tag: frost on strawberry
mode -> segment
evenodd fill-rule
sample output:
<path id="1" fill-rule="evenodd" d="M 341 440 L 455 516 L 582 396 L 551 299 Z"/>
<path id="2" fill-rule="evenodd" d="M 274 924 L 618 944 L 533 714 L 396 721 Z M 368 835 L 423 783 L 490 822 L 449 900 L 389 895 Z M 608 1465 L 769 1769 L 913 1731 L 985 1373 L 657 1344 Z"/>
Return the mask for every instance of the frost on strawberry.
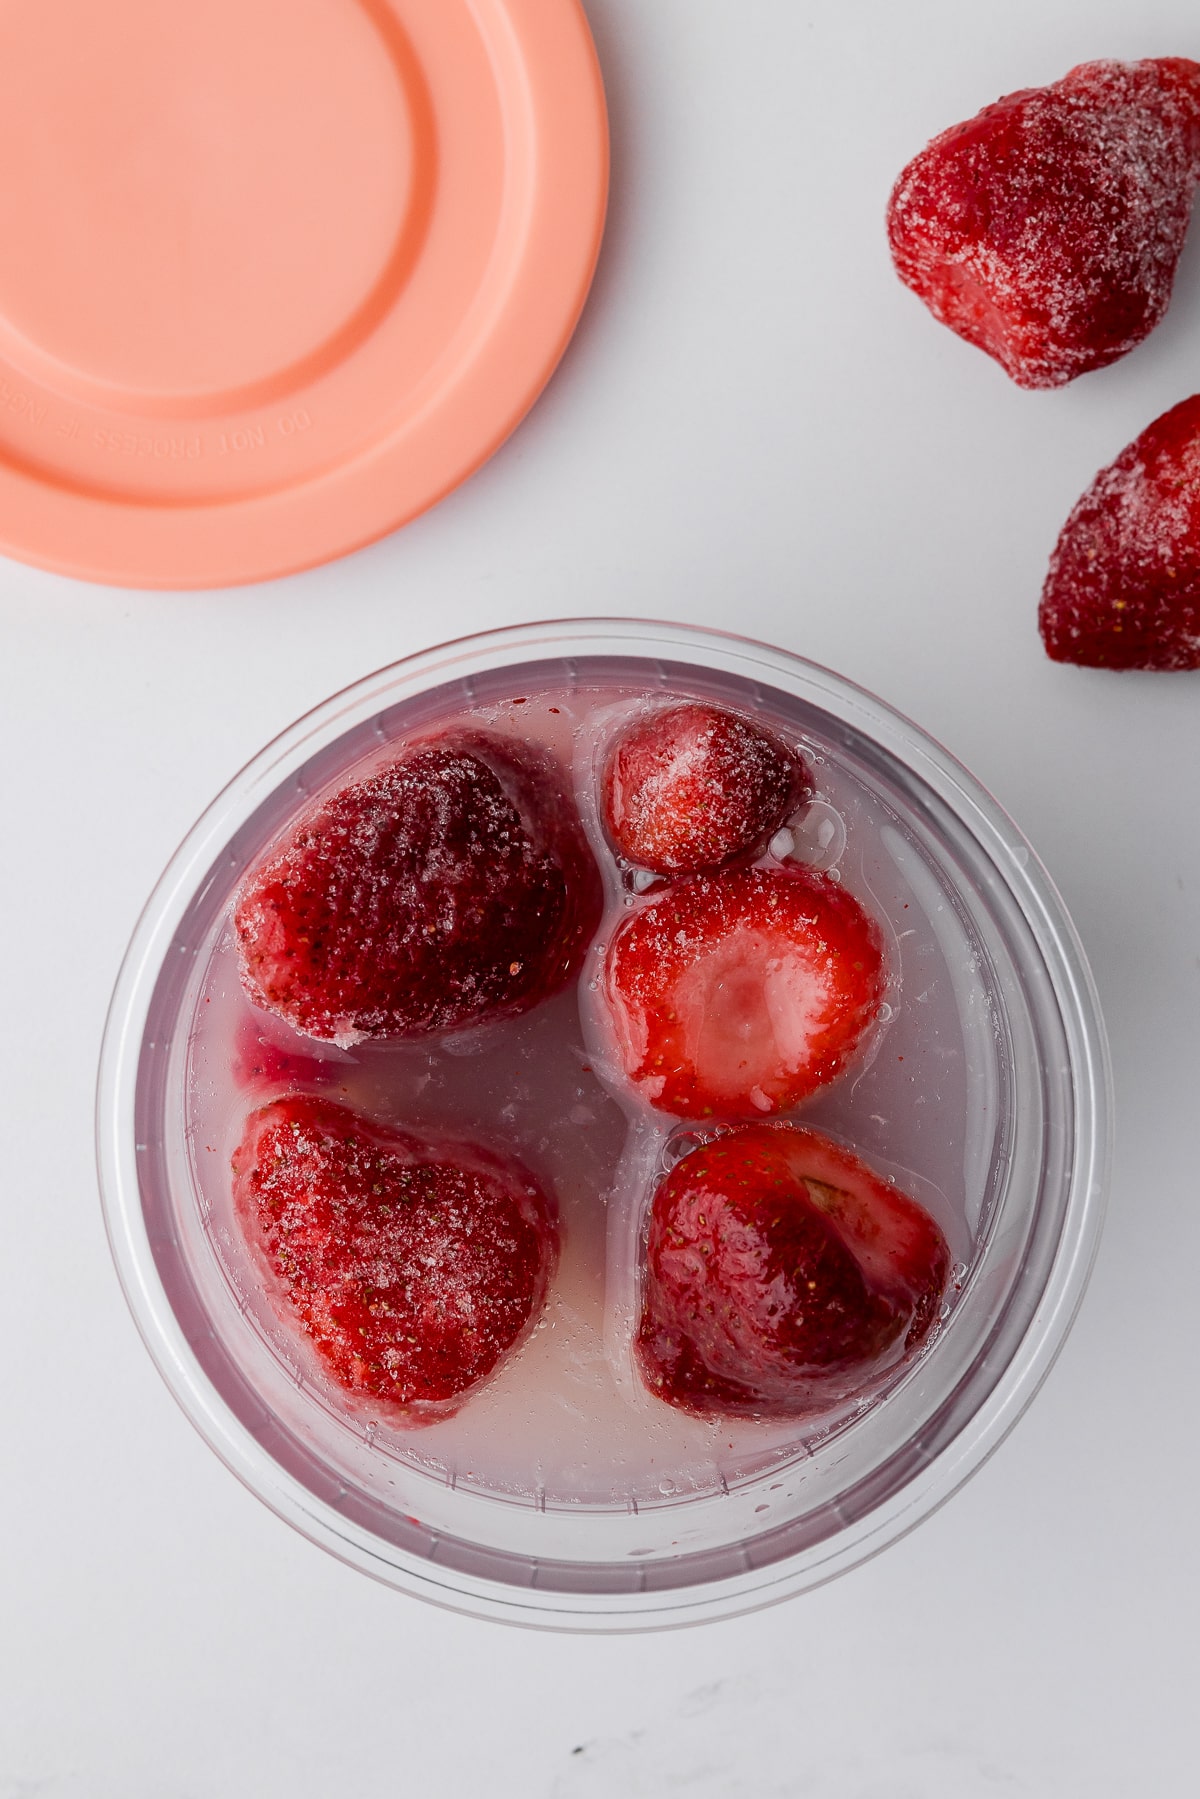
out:
<path id="1" fill-rule="evenodd" d="M 416 1420 L 442 1415 L 490 1374 L 525 1334 L 543 1301 L 558 1249 L 554 1208 L 521 1167 L 478 1146 L 430 1141 L 386 1128 L 324 1098 L 292 1094 L 253 1113 L 233 1158 L 234 1198 L 245 1229 L 280 1286 L 279 1290 L 333 1376 L 348 1390 L 400 1406 Z"/>
<path id="2" fill-rule="evenodd" d="M 788 1126 L 751 1126 L 730 1130 L 680 1159 L 659 1187 L 652 1203 L 636 1357 L 648 1389 L 676 1408 L 703 1415 L 802 1416 L 825 1409 L 896 1365 L 924 1341 L 937 1315 L 949 1275 L 950 1257 L 944 1235 L 925 1209 L 883 1180 L 856 1156 L 820 1133 Z"/>
<path id="3" fill-rule="evenodd" d="M 462 730 L 417 744 L 385 768 L 322 802 L 250 873 L 234 915 L 244 986 L 252 1002 L 277 1014 L 303 1034 L 347 1047 L 364 1038 L 415 1037 L 450 1032 L 522 1012 L 565 985 L 576 971 L 601 911 L 600 877 L 556 766 L 530 748 L 483 732 Z"/>
<path id="4" fill-rule="evenodd" d="M 602 985 L 605 1005 L 622 1072 L 646 1101 L 665 1112 L 692 1118 L 761 1116 L 787 1110 L 836 1077 L 852 1061 L 878 1016 L 888 978 L 880 929 L 849 892 L 827 877 L 791 869 L 747 868 L 681 878 L 643 903 L 620 924 L 609 946 Z"/>
<path id="5" fill-rule="evenodd" d="M 1178 57 L 1129 63 L 1103 61 L 1081 65 L 1052 86 L 1015 92 L 937 137 L 905 168 L 890 198 L 887 229 L 897 272 L 940 321 L 995 358 L 1021 387 L 1050 389 L 1117 360 L 1145 338 L 1167 309 L 1200 173 L 1200 65 Z"/>
<path id="6" fill-rule="evenodd" d="M 711 704 L 687 702 L 653 712 L 623 729 L 610 755 L 603 779 L 602 806 L 605 825 L 618 851 L 631 862 L 658 873 L 675 874 L 713 868 L 756 854 L 810 793 L 811 783 L 804 761 L 773 734 L 738 714 Z"/>
<path id="7" fill-rule="evenodd" d="M 1200 668 L 1200 398 L 1197 394 L 1159 418 L 1107 468 L 1101 472 L 1073 510 L 1057 542 L 1042 596 L 1039 622 L 1047 653 L 1055 660 L 1098 668 L 1180 670 Z"/>

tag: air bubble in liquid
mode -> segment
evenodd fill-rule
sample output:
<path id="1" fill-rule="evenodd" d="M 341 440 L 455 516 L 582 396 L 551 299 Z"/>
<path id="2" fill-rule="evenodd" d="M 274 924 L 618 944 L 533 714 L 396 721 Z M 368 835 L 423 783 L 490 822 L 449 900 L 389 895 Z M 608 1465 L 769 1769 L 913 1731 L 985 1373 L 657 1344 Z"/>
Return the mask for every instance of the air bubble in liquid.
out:
<path id="1" fill-rule="evenodd" d="M 788 828 L 793 840 L 792 857 L 806 866 L 820 870 L 831 870 L 841 859 L 845 852 L 847 840 L 846 826 L 840 812 L 825 800 L 814 799 L 800 816 L 791 820 Z"/>

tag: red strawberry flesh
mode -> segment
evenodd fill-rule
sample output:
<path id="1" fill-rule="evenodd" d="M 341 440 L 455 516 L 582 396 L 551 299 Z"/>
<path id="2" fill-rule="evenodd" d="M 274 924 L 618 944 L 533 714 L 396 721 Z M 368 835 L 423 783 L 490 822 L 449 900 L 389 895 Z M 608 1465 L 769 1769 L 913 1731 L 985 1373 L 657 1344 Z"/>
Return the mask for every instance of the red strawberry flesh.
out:
<path id="1" fill-rule="evenodd" d="M 542 1304 L 558 1246 L 553 1207 L 522 1168 L 474 1145 L 431 1143 L 376 1124 L 337 1104 L 306 1094 L 275 1101 L 251 1115 L 233 1161 L 235 1203 L 245 1226 L 317 1352 L 344 1388 L 404 1408 L 417 1420 L 443 1414 L 487 1376 L 521 1339 Z"/>
<path id="2" fill-rule="evenodd" d="M 674 874 L 713 868 L 757 853 L 810 792 L 811 783 L 803 761 L 774 735 L 737 714 L 710 704 L 688 703 L 657 711 L 628 727 L 617 740 L 604 775 L 602 800 L 605 825 L 621 856 L 655 873 Z"/>
<path id="3" fill-rule="evenodd" d="M 1047 652 L 1054 660 L 1098 668 L 1181 670 L 1200 668 L 1200 398 L 1197 394 L 1159 418 L 1097 478 L 1072 511 L 1053 553 L 1040 607 L 1040 627 Z"/>
<path id="4" fill-rule="evenodd" d="M 937 137 L 903 171 L 888 203 L 888 232 L 896 270 L 939 320 L 998 360 L 1016 383 L 1028 388 L 1052 388 L 1114 362 L 1146 337 L 1166 311 L 1200 173 L 1200 64 L 1172 57 L 1131 63 L 1104 61 L 1081 65 L 1052 86 L 1013 93 Z"/>
<path id="5" fill-rule="evenodd" d="M 276 1013 L 303 1034 L 347 1047 L 364 1038 L 415 1037 L 450 1032 L 523 1011 L 565 985 L 577 968 L 602 906 L 599 876 L 558 770 L 531 748 L 465 729 L 413 746 L 388 767 L 322 801 L 252 872 L 237 903 L 235 920 L 245 988 L 254 1003 Z"/>
<path id="6" fill-rule="evenodd" d="M 936 1318 L 951 1266 L 947 1241 L 929 1214 L 851 1153 L 817 1132 L 787 1125 L 735 1128 L 682 1158 L 659 1186 L 652 1204 L 636 1355 L 648 1388 L 671 1405 L 700 1415 L 804 1416 L 850 1396 L 922 1344 Z"/>
<path id="7" fill-rule="evenodd" d="M 751 868 L 683 878 L 648 899 L 619 925 L 609 946 L 603 983 L 606 1008 L 623 1074 L 654 1107 L 683 1117 L 754 1117 L 789 1109 L 834 1078 L 851 1062 L 877 1017 L 888 981 L 880 930 L 849 891 L 829 878 L 797 870 Z"/>

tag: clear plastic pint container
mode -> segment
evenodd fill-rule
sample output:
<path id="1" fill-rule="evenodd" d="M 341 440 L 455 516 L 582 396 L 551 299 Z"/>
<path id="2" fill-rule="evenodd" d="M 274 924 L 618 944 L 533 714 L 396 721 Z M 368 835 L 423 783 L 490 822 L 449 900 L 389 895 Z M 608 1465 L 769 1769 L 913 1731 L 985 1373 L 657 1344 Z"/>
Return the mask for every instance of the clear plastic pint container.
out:
<path id="1" fill-rule="evenodd" d="M 177 1400 L 223 1461 L 280 1516 L 345 1561 L 397 1588 L 461 1611 L 527 1625 L 595 1631 L 668 1626 L 737 1614 L 813 1587 L 884 1548 L 944 1501 L 1003 1439 L 1049 1370 L 1081 1299 L 1100 1231 L 1109 1146 L 1108 1059 L 1094 989 L 1074 930 L 1037 857 L 998 806 L 950 755 L 880 701 L 827 671 L 775 648 L 677 625 L 601 619 L 512 627 L 419 653 L 331 698 L 262 751 L 211 805 L 167 868 L 138 925 L 114 997 L 101 1067 L 97 1130 L 104 1205 L 117 1268 L 143 1339 Z M 625 1089 L 607 1059 L 592 997 L 606 939 L 641 893 L 604 846 L 595 775 L 614 722 L 674 698 L 717 702 L 794 742 L 813 772 L 813 794 L 768 852 L 844 883 L 881 923 L 893 972 L 881 1024 L 856 1065 L 794 1112 L 795 1121 L 832 1134 L 920 1200 L 943 1230 L 954 1260 L 940 1316 L 921 1348 L 850 1399 L 801 1418 L 700 1418 L 675 1412 L 638 1383 L 629 1354 L 652 1190 L 696 1133 Z M 562 766 L 604 877 L 605 913 L 580 974 L 565 991 L 514 1020 L 437 1042 L 316 1046 L 252 1005 L 239 980 L 232 910 L 247 872 L 299 817 L 406 746 L 462 722 L 535 744 Z M 451 1415 L 419 1426 L 337 1385 L 254 1257 L 231 1197 L 230 1150 L 263 1091 L 263 1068 L 280 1090 L 314 1084 L 379 1121 L 501 1142 L 557 1193 L 563 1247 L 541 1317 L 514 1354 Z M 263 1052 L 248 1086 L 246 1044 Z"/>

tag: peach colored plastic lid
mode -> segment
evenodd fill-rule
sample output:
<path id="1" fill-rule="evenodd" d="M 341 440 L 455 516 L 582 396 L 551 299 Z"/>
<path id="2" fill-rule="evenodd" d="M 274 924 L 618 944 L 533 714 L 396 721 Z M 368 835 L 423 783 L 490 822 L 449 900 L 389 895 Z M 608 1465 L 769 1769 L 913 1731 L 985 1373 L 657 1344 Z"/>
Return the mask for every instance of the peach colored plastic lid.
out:
<path id="1" fill-rule="evenodd" d="M 263 579 L 313 565 L 375 539 L 441 499 L 495 450 L 533 403 L 564 350 L 587 294 L 604 224 L 608 144 L 602 80 L 579 0 L 5 0 L 0 15 L 0 479 L 0 548 L 21 559 L 86 579 L 149 587 L 200 587 Z"/>

